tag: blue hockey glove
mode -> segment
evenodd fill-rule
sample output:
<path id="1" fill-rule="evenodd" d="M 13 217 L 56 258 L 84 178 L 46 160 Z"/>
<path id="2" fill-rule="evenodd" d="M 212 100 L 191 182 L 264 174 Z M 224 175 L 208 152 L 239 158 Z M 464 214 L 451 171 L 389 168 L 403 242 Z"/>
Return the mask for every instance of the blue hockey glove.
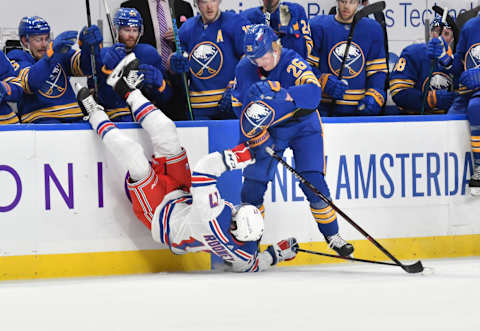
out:
<path id="1" fill-rule="evenodd" d="M 51 42 L 47 51 L 47 55 L 51 58 L 54 54 L 64 54 L 68 52 L 75 43 L 76 41 L 78 32 L 76 31 L 65 31 L 60 34 L 56 37 L 54 41 Z"/>
<path id="2" fill-rule="evenodd" d="M 152 87 L 155 89 L 157 89 L 163 86 L 164 82 L 164 78 L 162 72 L 157 68 L 151 65 L 145 64 L 140 64 L 139 66 L 140 74 L 141 72 L 144 76 L 144 80 L 143 80 L 145 85 Z"/>
<path id="3" fill-rule="evenodd" d="M 272 100 L 285 101 L 287 97 L 287 90 L 281 87 L 279 81 L 261 81 L 256 83 L 249 88 L 247 92 L 247 96 L 250 101 L 254 101 L 266 99 L 267 100 Z"/>
<path id="4" fill-rule="evenodd" d="M 4 101 L 8 94 L 8 91 L 7 86 L 4 86 L 8 83 L 0 82 L 0 105 Z"/>
<path id="5" fill-rule="evenodd" d="M 300 32 L 297 27 L 296 31 L 294 27 L 298 20 L 296 16 L 295 18 L 295 13 L 290 10 L 290 8 L 286 5 L 280 5 L 279 10 L 279 17 L 280 21 L 279 32 L 285 34 L 293 35 L 297 37 L 298 39 L 300 36 Z"/>
<path id="6" fill-rule="evenodd" d="M 475 89 L 480 88 L 480 68 L 472 68 L 463 72 L 460 77 L 459 82 L 461 84 L 465 86 L 469 89 Z"/>
<path id="7" fill-rule="evenodd" d="M 427 54 L 430 59 L 437 59 L 442 66 L 447 67 L 452 64 L 453 58 L 447 53 L 448 49 L 448 45 L 443 38 L 432 38 L 429 42 L 427 48 Z"/>
<path id="8" fill-rule="evenodd" d="M 455 93 L 444 90 L 433 90 L 428 93 L 427 100 L 428 105 L 430 109 L 435 109 L 448 110 L 452 104 L 455 98 Z"/>
<path id="9" fill-rule="evenodd" d="M 224 113 L 233 112 L 232 99 L 233 80 L 228 85 L 223 95 L 221 100 L 219 101 L 218 108 L 219 111 Z"/>
<path id="10" fill-rule="evenodd" d="M 381 109 L 382 106 L 378 103 L 374 96 L 370 95 L 371 94 L 366 94 L 364 98 L 359 102 L 358 110 L 360 111 L 360 115 L 377 115 L 380 113 Z"/>
<path id="11" fill-rule="evenodd" d="M 271 265 L 274 265 L 280 262 L 292 260 L 296 257 L 297 251 L 299 247 L 297 240 L 292 237 L 285 240 L 283 240 L 273 245 L 268 246 L 266 250 L 272 257 L 273 260 Z"/>
<path id="12" fill-rule="evenodd" d="M 102 60 L 107 70 L 113 70 L 118 64 L 126 55 L 126 49 L 124 44 L 120 43 L 116 43 L 106 52 Z"/>
<path id="13" fill-rule="evenodd" d="M 334 75 L 329 74 L 325 74 L 325 76 L 322 75 L 322 80 L 321 78 L 323 91 L 326 95 L 333 97 L 332 98 L 336 100 L 338 99 L 342 99 L 345 93 L 348 88 L 348 83 L 344 81 L 338 79 L 338 77 Z M 326 79 L 324 78 L 327 77 Z"/>
<path id="14" fill-rule="evenodd" d="M 169 61 L 170 70 L 175 73 L 185 73 L 189 71 L 190 66 L 188 57 L 187 53 L 182 50 L 184 49 L 180 49 L 180 53 L 176 52 L 171 54 Z"/>
<path id="15" fill-rule="evenodd" d="M 89 27 L 85 26 L 81 31 L 79 35 L 79 46 L 83 48 L 84 47 L 98 46 L 99 45 L 103 42 L 103 38 L 102 34 L 100 30 L 97 25 L 93 25 Z"/>

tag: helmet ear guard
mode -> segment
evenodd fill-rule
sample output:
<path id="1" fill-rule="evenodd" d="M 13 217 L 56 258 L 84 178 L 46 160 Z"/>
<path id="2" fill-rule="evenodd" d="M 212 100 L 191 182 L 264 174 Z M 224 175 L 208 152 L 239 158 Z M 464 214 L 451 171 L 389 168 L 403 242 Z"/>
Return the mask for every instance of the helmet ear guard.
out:
<path id="1" fill-rule="evenodd" d="M 262 215 L 258 208 L 252 205 L 248 204 L 244 204 L 235 207 L 235 210 L 232 216 L 232 219 L 230 227 L 230 231 L 234 238 L 239 241 L 243 242 L 252 241 L 256 241 L 260 240 L 263 234 L 264 230 L 264 223 Z"/>

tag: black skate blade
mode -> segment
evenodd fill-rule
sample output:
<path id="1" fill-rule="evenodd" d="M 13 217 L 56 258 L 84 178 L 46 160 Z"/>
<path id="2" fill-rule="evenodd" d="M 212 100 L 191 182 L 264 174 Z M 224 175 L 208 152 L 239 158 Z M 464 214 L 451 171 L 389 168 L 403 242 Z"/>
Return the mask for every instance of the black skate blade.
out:
<path id="1" fill-rule="evenodd" d="M 421 261 L 417 261 L 416 263 L 409 265 L 402 265 L 402 268 L 408 273 L 419 273 L 423 271 L 424 269 L 423 265 L 422 265 Z"/>

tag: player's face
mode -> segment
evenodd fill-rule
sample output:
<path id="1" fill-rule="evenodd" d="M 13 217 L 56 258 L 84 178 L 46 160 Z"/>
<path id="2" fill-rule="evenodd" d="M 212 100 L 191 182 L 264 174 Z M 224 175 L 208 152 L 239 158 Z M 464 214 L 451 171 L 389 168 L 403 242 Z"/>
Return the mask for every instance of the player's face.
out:
<path id="1" fill-rule="evenodd" d="M 134 48 L 137 42 L 139 35 L 140 32 L 138 27 L 133 27 L 125 26 L 120 28 L 118 32 L 119 33 L 118 38 L 119 42 L 125 44 L 127 49 L 131 49 Z"/>
<path id="2" fill-rule="evenodd" d="M 449 46 L 453 40 L 453 31 L 449 28 L 444 28 L 442 31 L 442 37 Z M 432 29 L 431 33 L 431 37 L 434 38 L 438 38 L 441 29 L 440 27 L 436 27 Z"/>
<path id="3" fill-rule="evenodd" d="M 210 23 L 216 20 L 218 17 L 220 13 L 219 4 L 220 6 L 220 0 L 198 0 L 197 4 L 204 23 Z"/>
<path id="4" fill-rule="evenodd" d="M 46 53 L 48 46 L 50 42 L 50 35 L 48 34 L 43 34 L 41 35 L 34 35 L 27 37 L 29 38 L 23 37 L 22 36 L 22 40 L 27 47 L 30 51 L 33 57 L 37 60 L 41 59 Z"/>
<path id="5" fill-rule="evenodd" d="M 270 71 L 274 69 L 277 63 L 278 53 L 278 51 L 274 50 L 275 51 L 270 51 L 264 54 L 262 57 L 255 59 L 255 63 L 256 63 L 258 67 L 260 67 L 266 71 Z"/>
<path id="6" fill-rule="evenodd" d="M 337 19 L 338 19 L 343 22 L 350 23 L 351 23 L 359 5 L 359 1 L 357 0 L 338 0 L 337 3 L 338 3 L 337 10 Z"/>

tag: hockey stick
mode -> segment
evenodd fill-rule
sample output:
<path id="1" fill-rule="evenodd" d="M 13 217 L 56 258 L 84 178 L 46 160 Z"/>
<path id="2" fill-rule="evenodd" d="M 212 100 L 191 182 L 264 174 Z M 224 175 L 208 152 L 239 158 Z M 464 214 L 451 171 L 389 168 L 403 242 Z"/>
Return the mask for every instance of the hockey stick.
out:
<path id="1" fill-rule="evenodd" d="M 472 18 L 476 17 L 479 14 L 480 10 L 480 6 L 478 6 L 468 11 L 462 13 L 457 16 L 456 20 L 456 24 L 458 32 L 460 33 L 465 23 Z"/>
<path id="2" fill-rule="evenodd" d="M 346 47 L 344 53 L 343 58 L 338 76 L 338 80 L 342 80 L 343 76 L 343 72 L 345 67 L 351 45 L 356 24 L 363 18 L 375 13 L 380 12 L 384 10 L 386 6 L 385 1 L 379 1 L 367 6 L 363 8 L 355 14 L 353 19 L 347 39 Z M 332 100 L 334 101 L 330 104 L 329 112 L 329 116 L 332 116 L 334 109 L 336 105 L 336 100 Z"/>
<path id="3" fill-rule="evenodd" d="M 271 18 L 272 4 L 272 0 L 268 0 L 265 7 L 265 14 L 264 12 L 265 20 L 265 24 L 268 26 L 270 26 Z"/>
<path id="4" fill-rule="evenodd" d="M 297 252 L 301 252 L 310 254 L 317 255 L 334 258 L 350 261 L 378 264 L 384 265 L 397 266 L 401 266 L 395 263 L 378 261 L 363 259 L 350 257 L 348 256 L 335 255 L 321 252 L 313 251 L 300 248 L 297 248 Z"/>
<path id="5" fill-rule="evenodd" d="M 110 10 L 108 4 L 108 0 L 104 0 L 103 3 L 104 3 L 104 7 L 106 14 L 108 24 L 112 40 L 112 44 L 114 44 L 116 40 L 116 34 L 113 25 L 113 21 L 111 17 Z"/>
<path id="6" fill-rule="evenodd" d="M 96 69 L 95 53 L 95 49 L 93 45 L 91 47 L 91 55 L 90 53 L 92 72 L 92 76 L 94 84 L 94 95 L 97 96 L 98 94 L 98 79 Z M 87 24 L 88 28 L 91 27 L 91 20 L 90 5 L 90 1 L 86 0 L 86 6 Z"/>
<path id="7" fill-rule="evenodd" d="M 172 20 L 172 27 L 174 35 L 175 42 L 176 48 L 176 54 L 181 54 L 181 46 L 178 34 L 178 27 L 176 22 L 176 18 L 174 8 L 174 0 L 168 0 L 168 2 L 170 13 Z M 187 101 L 188 109 L 188 113 L 190 120 L 194 120 L 194 118 L 192 110 L 189 90 L 187 77 L 186 73 L 182 73 L 182 78 L 184 86 Z"/>
<path id="8" fill-rule="evenodd" d="M 442 21 L 447 23 L 451 28 L 453 33 L 454 38 L 454 42 L 453 53 L 455 53 L 458 40 L 459 36 L 459 30 L 457 25 L 455 21 L 452 16 L 448 13 L 448 8 L 445 8 L 445 10 L 437 5 L 434 5 L 432 8 L 435 12 L 441 16 L 442 16 Z"/>
<path id="9" fill-rule="evenodd" d="M 351 225 L 373 244 L 396 264 L 408 273 L 418 273 L 423 271 L 423 266 L 420 260 L 415 263 L 410 265 L 403 264 L 379 243 L 364 230 L 331 201 L 314 186 L 279 156 L 275 153 L 273 149 L 267 146 L 265 149 L 270 156 L 275 159 L 280 163 L 298 179 L 301 183 L 307 187 L 316 195 L 322 200 L 329 205 Z"/>

